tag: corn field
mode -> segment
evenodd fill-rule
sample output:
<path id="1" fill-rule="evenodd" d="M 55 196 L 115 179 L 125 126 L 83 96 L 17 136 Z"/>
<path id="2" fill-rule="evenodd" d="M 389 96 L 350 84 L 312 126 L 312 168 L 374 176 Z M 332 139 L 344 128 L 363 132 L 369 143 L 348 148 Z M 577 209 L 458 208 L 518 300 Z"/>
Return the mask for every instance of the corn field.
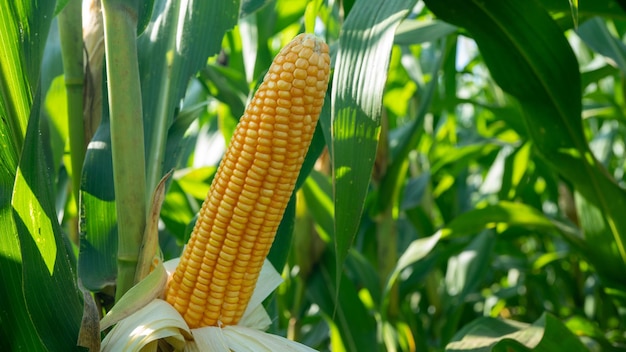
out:
<path id="1" fill-rule="evenodd" d="M 619 0 L 299 0 L 149 1 L 127 0 L 0 0 L 0 275 L 0 351 L 626 351 L 626 2 Z"/>

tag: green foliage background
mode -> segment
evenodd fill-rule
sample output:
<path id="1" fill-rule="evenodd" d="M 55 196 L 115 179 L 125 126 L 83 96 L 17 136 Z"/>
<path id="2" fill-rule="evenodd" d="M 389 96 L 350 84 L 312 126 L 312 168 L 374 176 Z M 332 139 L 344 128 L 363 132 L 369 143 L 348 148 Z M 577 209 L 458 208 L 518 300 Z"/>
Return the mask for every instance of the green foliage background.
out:
<path id="1" fill-rule="evenodd" d="M 104 0 L 107 62 L 102 87 L 84 85 L 79 1 L 0 1 L 0 279 L 0 350 L 73 351 L 101 336 L 85 324 L 91 312 L 104 313 L 133 283 L 135 270 L 144 266 L 139 249 L 156 185 L 169 170 L 173 170 L 159 215 L 158 243 L 165 260 L 179 256 L 235 124 L 278 50 L 301 31 L 314 32 L 330 44 L 333 76 L 314 140 L 269 257 L 285 281 L 265 304 L 274 320 L 271 331 L 324 351 L 488 351 L 569 350 L 616 351 L 626 349 L 626 251 L 625 130 L 626 13 L 618 1 L 491 0 L 221 1 L 136 1 Z M 96 134 L 84 136 L 82 106 L 96 96 L 104 100 Z"/>

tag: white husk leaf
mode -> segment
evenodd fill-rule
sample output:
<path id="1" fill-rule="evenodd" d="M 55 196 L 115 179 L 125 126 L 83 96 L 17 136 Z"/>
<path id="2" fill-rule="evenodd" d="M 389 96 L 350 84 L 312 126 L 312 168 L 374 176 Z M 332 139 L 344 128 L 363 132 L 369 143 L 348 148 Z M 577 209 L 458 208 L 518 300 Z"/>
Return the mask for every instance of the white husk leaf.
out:
<path id="1" fill-rule="evenodd" d="M 309 347 L 287 339 L 283 337 L 266 333 L 262 331 L 241 326 L 236 325 L 221 328 L 217 327 L 205 327 L 192 330 L 194 337 L 194 341 L 188 342 L 184 352 L 201 352 L 205 351 L 218 352 L 272 352 L 276 351 L 287 352 L 316 352 Z"/>
<path id="2" fill-rule="evenodd" d="M 100 322 L 100 331 L 106 329 L 124 318 L 128 317 L 143 307 L 162 294 L 166 285 L 168 276 L 162 263 L 159 263 L 150 274 L 127 292 L 122 297 Z"/>
<path id="3" fill-rule="evenodd" d="M 196 352 L 210 351 L 215 352 L 275 351 L 310 352 L 315 350 L 285 338 L 263 332 L 271 325 L 271 320 L 261 303 L 283 282 L 280 275 L 267 260 L 265 261 L 252 297 L 238 325 L 222 327 L 206 327 L 190 330 L 181 315 L 168 303 L 160 299 L 155 299 L 154 292 L 158 290 L 163 291 L 168 277 L 172 274 L 179 262 L 178 258 L 159 265 L 154 272 L 133 289 L 137 290 L 127 298 L 123 297 L 118 304 L 124 303 L 128 307 L 132 307 L 136 312 L 122 320 L 118 319 L 120 314 L 114 315 L 115 320 L 109 319 L 109 325 L 119 321 L 102 342 L 102 351 L 156 351 L 158 339 L 164 339 L 177 350 Z M 140 292 L 146 292 L 153 300 L 145 305 L 146 297 L 138 297 Z M 148 287 L 148 283 L 154 283 L 157 287 Z M 136 308 L 140 304 L 145 304 L 143 308 Z"/>
<path id="4" fill-rule="evenodd" d="M 154 299 L 153 301 L 130 316 L 119 322 L 105 338 L 102 343 L 102 351 L 140 351 L 151 342 L 163 338 L 168 338 L 168 342 L 174 347 L 179 350 L 183 349 L 185 345 L 185 335 L 189 340 L 191 337 L 191 332 L 183 319 L 177 311 L 168 303 L 159 299 Z"/>
<path id="5" fill-rule="evenodd" d="M 230 352 L 230 349 L 221 328 L 217 327 L 203 327 L 201 328 L 193 329 L 192 332 L 194 336 L 194 340 L 187 343 L 185 347 L 185 352 L 202 352 L 206 351 L 217 352 Z"/>
<path id="6" fill-rule="evenodd" d="M 239 322 L 238 325 L 262 331 L 265 331 L 271 324 L 271 319 L 267 313 L 263 305 L 258 305 L 254 308 L 250 309 L 246 309 L 246 312 Z"/>
<path id="7" fill-rule="evenodd" d="M 280 336 L 267 333 L 255 329 L 251 329 L 243 326 L 228 326 L 222 329 L 225 338 L 231 350 L 237 352 L 259 352 L 263 351 L 272 352 L 276 351 L 289 352 L 314 352 L 315 350 L 298 342 L 292 341 Z"/>

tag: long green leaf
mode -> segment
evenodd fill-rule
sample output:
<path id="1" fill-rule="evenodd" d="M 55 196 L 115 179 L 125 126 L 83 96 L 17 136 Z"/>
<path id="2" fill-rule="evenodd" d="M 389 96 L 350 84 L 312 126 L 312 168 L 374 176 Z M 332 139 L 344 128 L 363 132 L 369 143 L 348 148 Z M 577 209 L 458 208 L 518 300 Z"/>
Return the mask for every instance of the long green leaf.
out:
<path id="1" fill-rule="evenodd" d="M 595 1 L 580 1 L 577 8 L 579 17 L 596 16 L 601 16 L 607 18 L 626 19 L 626 12 L 620 7 L 619 2 L 621 1 L 607 0 L 597 0 Z M 561 12 L 566 13 L 568 17 L 572 17 L 570 3 L 570 1 L 550 0 L 540 0 L 541 4 L 547 9 L 553 12 Z"/>
<path id="2" fill-rule="evenodd" d="M 395 189 L 400 186 L 397 184 L 404 181 L 403 173 L 408 165 L 408 155 L 417 145 L 420 139 L 420 136 L 423 131 L 423 123 L 432 101 L 438 81 L 436 78 L 445 58 L 446 54 L 441 54 L 433 67 L 431 77 L 433 77 L 423 89 L 420 96 L 421 104 L 414 119 L 408 126 L 398 141 L 397 152 L 385 174 L 380 186 L 379 209 L 386 209 L 390 204 Z"/>
<path id="3" fill-rule="evenodd" d="M 32 1 L 16 2 L 8 0 L 1 0 L 0 5 L 0 143 L 0 224 L 0 269 L 0 278 L 3 283 L 0 287 L 0 300 L 2 304 L 0 311 L 0 350 L 41 350 L 45 348 L 44 343 L 36 330 L 39 326 L 35 326 L 27 309 L 24 293 L 23 271 L 27 270 L 30 276 L 32 272 L 30 262 L 25 269 L 11 202 L 18 164 L 39 77 L 43 48 L 50 27 L 55 1 L 38 2 Z"/>
<path id="4" fill-rule="evenodd" d="M 215 2 L 205 1 L 192 1 L 187 7 L 184 2 L 159 0 L 155 1 L 151 24 L 138 39 L 138 61 L 141 76 L 145 134 L 147 178 L 148 192 L 152 191 L 167 170 L 161 170 L 166 157 L 165 153 L 168 130 L 172 124 L 180 102 L 187 88 L 191 76 L 205 66 L 208 58 L 219 52 L 224 34 L 236 24 L 239 13 L 239 0 L 232 0 Z"/>
<path id="5" fill-rule="evenodd" d="M 589 149 L 583 132 L 581 116 L 581 87 L 580 75 L 576 58 L 560 28 L 540 5 L 533 1 L 498 0 L 478 1 L 450 0 L 445 2 L 426 0 L 427 6 L 445 21 L 464 27 L 472 34 L 493 77 L 504 90 L 519 100 L 527 128 L 535 146 L 548 163 L 564 177 L 568 179 L 583 196 L 598 207 L 605 215 L 607 230 L 604 237 L 606 241 L 615 241 L 624 270 L 626 270 L 626 219 L 623 215 L 623 210 L 626 206 L 626 193 L 594 158 Z M 611 280 L 620 281 L 620 276 Z"/>
<path id="6" fill-rule="evenodd" d="M 0 298 L 2 305 L 0 312 L 0 349 L 8 351 L 15 350 L 44 350 L 44 345 L 37 333 L 27 310 L 22 289 L 23 280 L 22 275 L 23 266 L 19 240 L 15 226 L 11 204 L 11 199 L 15 175 L 15 170 L 9 170 L 4 167 L 0 167 L 0 221 L 1 225 L 0 230 L 0 268 L 0 278 L 4 284 L 0 286 Z"/>
<path id="7" fill-rule="evenodd" d="M 15 227 L 19 238 L 21 253 L 23 259 L 23 290 L 28 314 L 32 320 L 38 335 L 48 350 L 62 350 L 69 351 L 77 349 L 76 343 L 82 315 L 82 295 L 77 287 L 74 266 L 75 261 L 69 247 L 63 236 L 57 220 L 52 193 L 52 182 L 44 156 L 39 127 L 39 103 L 33 107 L 13 192 L 12 203 Z"/>
<path id="8" fill-rule="evenodd" d="M 378 142 L 382 109 L 382 96 L 386 80 L 390 54 L 396 28 L 416 2 L 412 0 L 392 0 L 383 2 L 366 0 L 360 0 L 354 4 L 341 30 L 338 47 L 332 91 L 332 157 L 334 176 L 335 222 L 337 271 L 341 268 L 359 226 L 365 198 L 367 193 Z"/>
<path id="9" fill-rule="evenodd" d="M 538 210 L 526 204 L 506 201 L 500 201 L 499 203 L 480 208 L 474 209 L 458 216 L 444 227 L 441 231 L 442 238 L 456 237 L 478 232 L 486 228 L 491 228 L 499 224 L 505 224 L 509 226 L 520 226 L 529 229 L 534 229 L 552 231 L 558 230 L 567 231 L 562 225 L 548 218 Z M 574 232 L 568 233 L 573 236 L 577 234 Z"/>
<path id="10" fill-rule="evenodd" d="M 537 351 L 541 352 L 560 351 L 587 351 L 587 349 L 577 337 L 561 322 L 551 315 L 545 314 L 532 324 L 526 324 L 509 320 L 501 320 L 489 317 L 480 318 L 469 324 L 456 334 L 454 341 L 446 345 L 446 351 L 453 352 L 470 351 L 474 352 L 491 351 Z"/>
<path id="11" fill-rule="evenodd" d="M 329 240 L 334 237 L 334 209 L 331 197 L 331 190 L 332 186 L 328 178 L 316 171 L 313 171 L 302 187 L 303 197 L 308 207 L 308 210 L 319 229 L 320 235 L 325 239 Z"/>
<path id="12" fill-rule="evenodd" d="M 5 161 L 4 154 L 11 157 L 6 161 L 17 160 L 17 152 L 21 150 L 23 141 L 25 135 L 34 94 L 38 84 L 40 69 L 44 46 L 49 32 L 55 1 L 26 1 L 16 2 L 8 0 L 2 0 L 0 4 L 0 78 L 0 97 L 0 115 L 6 125 L 0 130 L 2 138 L 2 144 L 11 145 L 11 148 L 2 148 L 1 160 Z"/>
<path id="13" fill-rule="evenodd" d="M 574 193 L 575 204 L 578 214 L 581 227 L 585 229 L 585 235 L 586 239 L 589 244 L 585 249 L 585 253 L 590 262 L 595 263 L 595 269 L 606 276 L 613 277 L 623 276 L 623 271 L 619 259 L 618 249 L 613 241 L 605 241 L 604 236 L 607 230 L 606 223 L 603 219 L 603 215 L 600 210 L 577 193 Z M 625 285 L 622 280 L 621 285 Z"/>
<path id="14" fill-rule="evenodd" d="M 376 324 L 373 316 L 369 314 L 359 297 L 356 287 L 346 277 L 342 272 L 344 282 L 340 287 L 335 286 L 338 281 L 334 276 L 336 272 L 341 272 L 334 268 L 335 260 L 331 251 L 327 251 L 324 255 L 318 269 L 313 272 L 307 283 L 307 294 L 313 303 L 317 304 L 327 319 L 331 321 L 338 330 L 343 347 L 348 351 L 370 351 L 376 349 Z"/>

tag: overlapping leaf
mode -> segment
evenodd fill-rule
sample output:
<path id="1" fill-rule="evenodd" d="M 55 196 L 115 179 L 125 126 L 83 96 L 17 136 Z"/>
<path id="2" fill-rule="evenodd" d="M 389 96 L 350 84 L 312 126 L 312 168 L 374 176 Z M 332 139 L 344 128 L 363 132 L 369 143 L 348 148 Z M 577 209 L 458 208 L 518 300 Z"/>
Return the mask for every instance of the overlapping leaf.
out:
<path id="1" fill-rule="evenodd" d="M 39 104 L 34 104 L 16 178 L 12 202 L 15 227 L 19 240 L 22 258 L 28 258 L 22 262 L 23 274 L 23 294 L 29 314 L 25 317 L 14 317 L 18 319 L 31 318 L 39 337 L 48 350 L 76 350 L 76 339 L 80 325 L 82 313 L 82 295 L 79 291 L 75 280 L 76 276 L 74 270 L 75 260 L 67 241 L 63 236 L 57 220 L 52 193 L 51 178 L 45 161 L 39 128 Z"/>
<path id="2" fill-rule="evenodd" d="M 179 103 L 187 88 L 190 77 L 206 65 L 208 57 L 217 54 L 220 50 L 224 33 L 236 24 L 239 13 L 239 0 L 230 0 L 217 2 L 195 1 L 187 3 L 181 2 L 155 1 L 151 24 L 138 39 L 138 55 L 142 86 L 145 139 L 147 154 L 147 165 L 148 189 L 152 190 L 167 170 L 161 169 L 165 156 L 166 139 L 168 130 L 174 119 Z"/>
<path id="3" fill-rule="evenodd" d="M 143 8 L 143 13 L 152 13 L 152 20 L 138 39 L 137 46 L 141 76 L 146 150 L 146 166 L 147 188 L 154 188 L 165 171 L 162 166 L 172 167 L 178 159 L 177 146 L 183 139 L 185 130 L 192 120 L 193 116 L 186 115 L 182 124 L 174 124 L 175 114 L 192 75 L 205 65 L 208 57 L 218 52 L 225 31 L 235 25 L 239 8 L 239 1 L 220 2 L 217 9 L 212 2 L 192 1 L 187 8 L 179 2 L 155 1 L 152 11 Z M 110 135 L 108 122 L 104 119 L 97 133 L 97 138 L 88 151 L 83 172 L 83 232 L 79 270 L 86 287 L 97 290 L 111 284 L 116 272 L 117 235 L 111 160 Z M 176 132 L 167 134 L 172 125 Z M 173 153 L 165 154 L 166 148 Z"/>
<path id="4" fill-rule="evenodd" d="M 559 27 L 544 9 L 534 2 L 504 1 L 471 1 L 453 0 L 444 2 L 427 0 L 426 5 L 442 19 L 465 28 L 472 34 L 494 79 L 507 92 L 519 100 L 528 131 L 539 152 L 551 166 L 572 183 L 583 196 L 597 206 L 605 214 L 606 230 L 604 237 L 606 241 L 615 241 L 622 263 L 626 269 L 626 218 L 622 215 L 626 202 L 626 192 L 618 186 L 591 154 L 583 132 L 581 116 L 581 84 L 578 64 L 570 45 Z M 592 258 L 600 264 L 603 258 Z M 613 280 L 622 280 L 618 276 Z"/>
<path id="5" fill-rule="evenodd" d="M 0 349 L 9 350 L 74 349 L 80 318 L 80 302 L 76 288 L 73 282 L 72 263 L 69 257 L 57 223 L 51 193 L 51 179 L 45 176 L 46 171 L 38 126 L 38 99 L 37 89 L 43 49 L 49 29 L 55 2 L 51 1 L 41 3 L 0 1 L 0 111 L 0 221 L 3 225 L 0 229 L 0 275 L 3 283 L 0 287 L 0 298 L 3 307 L 0 311 Z M 62 312 L 65 304 L 74 306 Z M 26 137 L 27 125 L 30 131 Z"/>

